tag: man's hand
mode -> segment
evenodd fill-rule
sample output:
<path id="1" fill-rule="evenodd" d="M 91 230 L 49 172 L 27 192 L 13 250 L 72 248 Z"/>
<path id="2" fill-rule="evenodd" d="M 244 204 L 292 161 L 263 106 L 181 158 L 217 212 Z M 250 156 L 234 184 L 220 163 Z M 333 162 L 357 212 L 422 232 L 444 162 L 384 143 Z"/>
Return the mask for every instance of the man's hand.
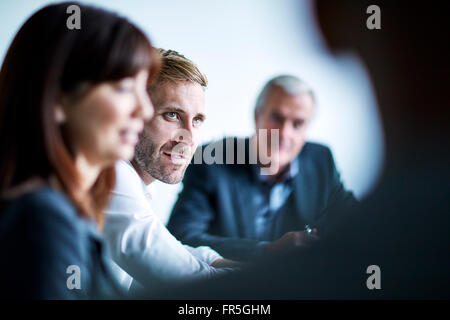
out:
<path id="1" fill-rule="evenodd" d="M 272 256 L 289 253 L 291 251 L 309 247 L 313 243 L 319 240 L 319 238 L 317 235 L 317 229 L 313 228 L 310 234 L 306 231 L 298 231 L 288 232 L 278 239 L 277 240 L 267 244 L 264 247 L 264 255 Z"/>
<path id="2" fill-rule="evenodd" d="M 211 265 L 213 267 L 217 268 L 236 267 L 241 267 L 245 265 L 245 263 L 232 260 L 219 258 L 220 259 L 216 259 Z"/>

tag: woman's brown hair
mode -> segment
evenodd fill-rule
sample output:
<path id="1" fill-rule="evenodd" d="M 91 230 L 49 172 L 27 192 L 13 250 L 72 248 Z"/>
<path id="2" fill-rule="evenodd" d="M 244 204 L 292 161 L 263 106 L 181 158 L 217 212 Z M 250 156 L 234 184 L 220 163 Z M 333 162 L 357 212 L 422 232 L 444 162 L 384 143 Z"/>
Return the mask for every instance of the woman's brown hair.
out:
<path id="1" fill-rule="evenodd" d="M 19 30 L 7 52 L 0 73 L 0 193 L 33 177 L 40 177 L 48 180 L 53 173 L 57 178 L 59 183 L 82 217 L 95 219 L 102 226 L 102 212 L 108 201 L 110 192 L 115 182 L 114 166 L 104 169 L 88 194 L 82 192 L 80 186 L 80 174 L 75 167 L 74 158 L 74 150 L 70 149 L 70 143 L 64 135 L 64 128 L 55 123 L 54 108 L 62 94 L 76 94 L 84 87 L 135 75 L 140 69 L 147 68 L 150 73 L 150 79 L 154 79 L 159 70 L 159 55 L 142 31 L 126 19 L 108 11 L 74 2 L 65 2 L 44 7 L 32 15 Z M 70 30 L 67 25 L 68 14 L 66 9 L 72 5 L 77 5 L 81 10 L 81 29 Z"/>

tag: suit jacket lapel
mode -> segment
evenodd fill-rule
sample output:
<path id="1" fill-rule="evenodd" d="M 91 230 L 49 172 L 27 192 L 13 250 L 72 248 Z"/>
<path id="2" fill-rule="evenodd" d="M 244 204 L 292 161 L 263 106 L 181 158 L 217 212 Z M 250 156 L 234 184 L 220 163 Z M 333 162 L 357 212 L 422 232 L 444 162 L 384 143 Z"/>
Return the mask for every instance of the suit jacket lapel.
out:
<path id="1" fill-rule="evenodd" d="M 312 191 L 316 188 L 311 187 L 311 183 L 314 183 L 310 176 L 311 171 L 310 165 L 311 165 L 307 158 L 303 157 L 300 153 L 299 160 L 299 172 L 295 177 L 293 182 L 293 186 L 294 202 L 297 209 L 297 213 L 300 217 L 305 223 L 310 224 L 314 222 L 314 212 L 312 211 L 313 199 L 314 195 Z"/>
<path id="2" fill-rule="evenodd" d="M 254 184 L 256 183 L 253 170 L 252 164 L 249 164 L 249 152 L 250 148 L 249 143 L 249 138 L 245 138 L 245 154 L 246 164 L 240 165 L 238 167 L 240 173 L 235 181 L 235 189 L 239 200 L 238 205 L 240 212 L 239 216 L 241 220 L 240 219 L 238 227 L 239 229 L 239 233 L 244 237 L 252 239 L 256 238 L 255 220 L 257 216 L 252 204 L 252 200 L 255 194 L 255 188 Z"/>
<path id="3" fill-rule="evenodd" d="M 239 216 L 241 220 L 239 223 L 238 227 L 240 230 L 240 234 L 247 238 L 253 239 L 256 235 L 255 224 L 255 220 L 256 218 L 254 209 L 252 205 L 252 200 L 254 196 L 255 189 L 253 185 L 249 184 L 249 179 L 242 180 L 236 179 L 235 182 L 235 188 L 237 195 L 238 200 L 238 205 L 240 212 Z"/>

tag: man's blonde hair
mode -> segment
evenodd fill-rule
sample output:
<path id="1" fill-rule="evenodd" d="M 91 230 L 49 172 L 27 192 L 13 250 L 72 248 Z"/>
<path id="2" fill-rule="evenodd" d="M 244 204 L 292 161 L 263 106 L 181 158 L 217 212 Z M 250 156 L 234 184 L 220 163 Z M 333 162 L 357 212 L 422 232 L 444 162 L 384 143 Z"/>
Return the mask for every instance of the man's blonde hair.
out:
<path id="1" fill-rule="evenodd" d="M 165 83 L 169 82 L 173 83 L 180 82 L 188 82 L 197 83 L 201 85 L 203 89 L 206 89 L 208 82 L 206 75 L 200 71 L 198 67 L 190 60 L 176 51 L 170 50 L 158 49 L 161 56 L 161 63 L 160 72 L 157 78 L 149 86 L 149 91 Z"/>

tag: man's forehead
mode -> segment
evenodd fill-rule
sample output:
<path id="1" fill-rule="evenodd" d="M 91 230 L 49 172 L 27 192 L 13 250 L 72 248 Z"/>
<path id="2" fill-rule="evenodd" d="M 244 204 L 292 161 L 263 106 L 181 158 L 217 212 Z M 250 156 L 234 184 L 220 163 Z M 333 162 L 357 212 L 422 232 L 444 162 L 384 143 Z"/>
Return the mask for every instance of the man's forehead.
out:
<path id="1" fill-rule="evenodd" d="M 308 93 L 303 93 L 296 95 L 291 95 L 284 93 L 285 94 L 275 95 L 268 98 L 265 106 L 267 111 L 283 114 L 288 113 L 300 113 L 312 111 L 314 104 L 312 96 Z"/>
<path id="2" fill-rule="evenodd" d="M 156 89 L 151 97 L 154 97 L 155 109 L 168 109 L 189 114 L 204 113 L 205 105 L 205 98 L 203 90 L 199 84 L 187 82 L 183 83 L 167 83 Z"/>

